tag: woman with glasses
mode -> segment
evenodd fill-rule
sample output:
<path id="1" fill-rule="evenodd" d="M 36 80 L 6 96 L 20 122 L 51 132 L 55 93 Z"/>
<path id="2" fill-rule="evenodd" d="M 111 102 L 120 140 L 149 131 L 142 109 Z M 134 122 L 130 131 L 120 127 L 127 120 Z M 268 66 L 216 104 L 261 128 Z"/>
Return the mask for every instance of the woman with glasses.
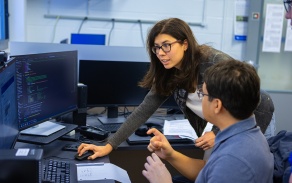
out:
<path id="1" fill-rule="evenodd" d="M 214 144 L 215 135 L 218 131 L 217 127 L 213 126 L 213 130 L 202 135 L 202 133 L 207 123 L 204 119 L 202 113 L 201 100 L 196 93 L 198 86 L 203 83 L 203 75 L 205 70 L 216 62 L 226 60 L 232 59 L 230 56 L 207 45 L 200 45 L 196 40 L 189 25 L 181 19 L 175 18 L 171 18 L 162 20 L 155 24 L 148 34 L 147 45 L 147 49 L 151 62 L 150 67 L 143 79 L 139 84 L 142 87 L 151 89 L 142 102 L 131 114 L 116 133 L 109 137 L 108 142 L 105 146 L 98 146 L 90 144 L 81 144 L 78 149 L 78 152 L 81 156 L 86 150 L 91 150 L 96 153 L 88 158 L 93 159 L 107 155 L 114 149 L 115 149 L 132 134 L 143 124 L 148 120 L 167 98 L 173 94 L 178 105 L 195 130 L 199 138 L 195 141 L 195 145 L 205 150 L 210 149 Z M 274 109 L 271 99 L 265 94 L 263 97 L 261 104 L 258 108 L 258 124 L 264 133 L 271 120 Z"/>

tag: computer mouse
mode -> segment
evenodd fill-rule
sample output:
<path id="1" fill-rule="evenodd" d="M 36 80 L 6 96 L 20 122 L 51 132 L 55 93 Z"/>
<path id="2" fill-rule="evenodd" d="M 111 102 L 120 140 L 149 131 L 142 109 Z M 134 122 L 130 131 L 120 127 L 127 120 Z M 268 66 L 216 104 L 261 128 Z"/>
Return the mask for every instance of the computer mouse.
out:
<path id="1" fill-rule="evenodd" d="M 158 130 L 162 133 L 163 133 L 163 125 L 157 123 L 147 122 L 146 124 L 148 127 L 148 129 L 152 128 L 156 128 Z"/>
<path id="2" fill-rule="evenodd" d="M 153 136 L 153 134 L 148 135 L 147 132 L 150 128 L 155 128 L 161 132 L 162 134 L 163 132 L 163 126 L 155 123 L 146 123 L 146 124 L 141 126 L 135 131 L 135 135 L 142 136 Z"/>
<path id="3" fill-rule="evenodd" d="M 149 135 L 145 132 L 147 132 L 149 128 L 147 125 L 142 125 L 135 131 L 135 135 L 140 136 L 147 136 Z"/>
<path id="4" fill-rule="evenodd" d="M 85 160 L 90 156 L 94 154 L 94 152 L 90 150 L 87 151 L 86 151 L 80 156 L 79 157 L 79 153 L 76 153 L 74 157 L 75 157 L 76 160 Z"/>

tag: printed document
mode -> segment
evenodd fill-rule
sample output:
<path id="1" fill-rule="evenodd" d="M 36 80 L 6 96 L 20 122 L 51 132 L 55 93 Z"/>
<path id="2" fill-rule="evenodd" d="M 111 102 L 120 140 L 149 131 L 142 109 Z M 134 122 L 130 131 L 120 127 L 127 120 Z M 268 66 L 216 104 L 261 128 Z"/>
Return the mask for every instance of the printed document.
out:
<path id="1" fill-rule="evenodd" d="M 109 163 L 81 163 L 77 164 L 77 177 L 78 181 L 84 181 L 103 180 L 109 179 L 111 180 L 115 180 L 124 183 L 131 183 L 130 179 L 126 171 L 123 169 L 113 164 Z"/>
<path id="2" fill-rule="evenodd" d="M 198 137 L 195 131 L 187 119 L 182 119 L 184 120 L 170 120 L 172 121 L 165 120 L 163 129 L 164 135 L 177 135 L 182 138 L 185 138 L 193 140 L 197 139 Z M 213 126 L 214 125 L 208 122 L 203 132 L 203 134 L 208 131 L 211 131 Z"/>

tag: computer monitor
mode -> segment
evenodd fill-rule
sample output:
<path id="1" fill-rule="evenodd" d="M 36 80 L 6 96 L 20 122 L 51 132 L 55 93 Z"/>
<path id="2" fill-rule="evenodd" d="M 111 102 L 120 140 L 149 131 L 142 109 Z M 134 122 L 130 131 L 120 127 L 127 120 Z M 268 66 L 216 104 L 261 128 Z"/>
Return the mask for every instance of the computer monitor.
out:
<path id="1" fill-rule="evenodd" d="M 73 33 L 71 35 L 71 44 L 79 44 L 96 45 L 105 45 L 105 35 L 103 34 L 83 34 L 77 33 L 79 34 Z"/>
<path id="2" fill-rule="evenodd" d="M 144 100 L 145 95 L 150 91 L 142 87 L 138 86 L 138 82 L 142 80 L 148 69 L 150 64 L 149 62 L 129 61 L 116 61 L 94 60 L 79 60 L 79 82 L 87 85 L 88 89 L 87 104 L 90 107 L 107 107 L 107 117 L 100 117 L 99 120 L 103 123 L 117 123 L 125 121 L 125 117 L 118 117 L 118 106 L 138 106 Z M 178 108 L 172 96 L 160 107 Z"/>
<path id="3" fill-rule="evenodd" d="M 0 149 L 11 149 L 13 148 L 19 134 L 17 116 L 16 91 L 16 87 L 15 66 L 15 61 L 12 59 L 7 61 L 4 66 L 0 66 Z"/>
<path id="4" fill-rule="evenodd" d="M 8 16 L 9 18 L 8 7 L 8 0 L 0 0 L 0 50 L 3 50 L 8 48 L 9 31 Z"/>
<path id="5" fill-rule="evenodd" d="M 19 128 L 21 131 L 30 127 L 34 127 L 43 122 L 48 121 L 66 113 L 72 112 L 77 109 L 77 97 L 78 91 L 77 87 L 78 73 L 78 62 L 77 51 L 64 51 L 62 52 L 56 52 L 33 54 L 12 56 L 16 61 L 17 96 L 18 110 L 18 118 Z"/>

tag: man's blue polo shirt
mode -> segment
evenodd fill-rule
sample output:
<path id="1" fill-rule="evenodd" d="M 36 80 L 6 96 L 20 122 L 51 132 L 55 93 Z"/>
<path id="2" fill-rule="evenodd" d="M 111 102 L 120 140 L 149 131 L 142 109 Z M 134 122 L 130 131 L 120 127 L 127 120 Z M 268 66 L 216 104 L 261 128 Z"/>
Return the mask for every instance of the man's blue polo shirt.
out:
<path id="1" fill-rule="evenodd" d="M 274 159 L 272 153 L 271 153 L 266 139 L 256 124 L 254 116 L 228 127 L 216 135 L 215 144 L 213 151 L 208 161 L 197 177 L 196 183 L 203 183 L 205 182 L 214 183 L 272 183 L 273 181 Z"/>

